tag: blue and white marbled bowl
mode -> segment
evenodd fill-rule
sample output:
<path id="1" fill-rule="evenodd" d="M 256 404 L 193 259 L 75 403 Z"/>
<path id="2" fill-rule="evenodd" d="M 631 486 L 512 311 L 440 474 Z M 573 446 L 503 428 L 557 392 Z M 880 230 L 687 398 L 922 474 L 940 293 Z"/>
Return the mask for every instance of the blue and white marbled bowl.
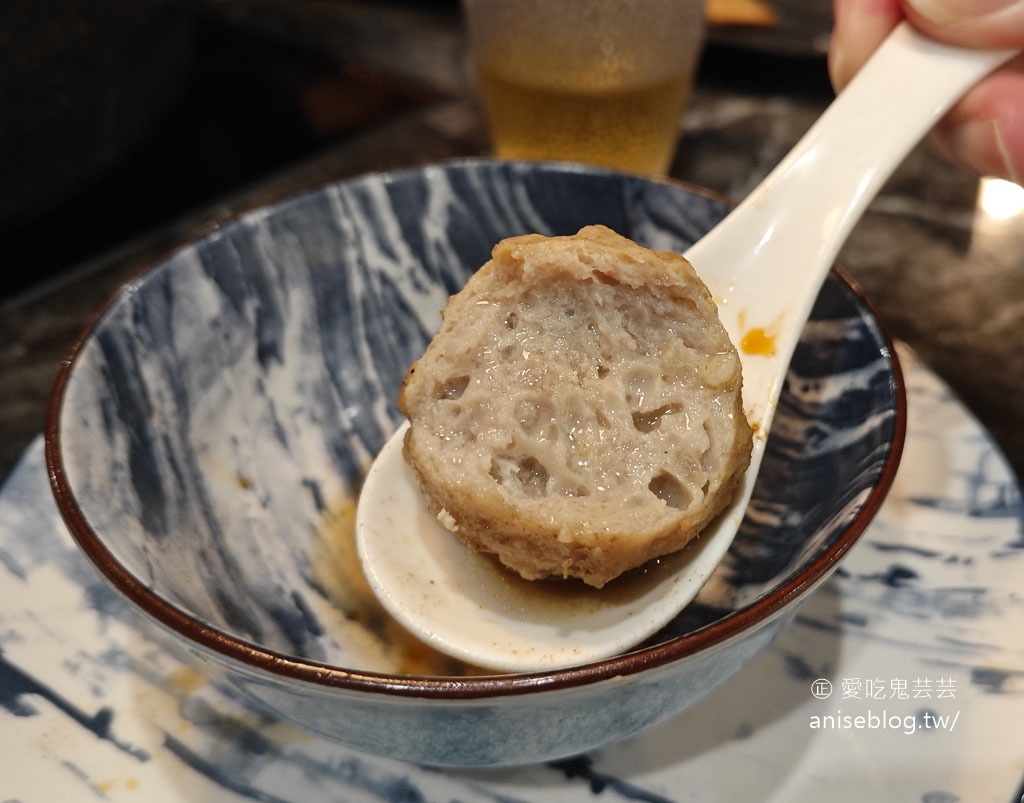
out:
<path id="1" fill-rule="evenodd" d="M 83 551 L 116 589 L 190 651 L 212 677 L 285 720 L 358 749 L 430 764 L 481 765 L 535 762 L 574 754 L 621 739 L 690 706 L 744 666 L 792 616 L 802 599 L 827 577 L 873 517 L 892 480 L 902 446 L 906 402 L 891 345 L 856 290 L 836 272 L 827 281 L 791 366 L 752 506 L 729 555 L 695 602 L 658 636 L 636 651 L 579 668 L 531 675 L 474 676 L 411 642 L 376 606 L 359 573 L 350 531 L 354 504 L 365 469 L 400 419 L 395 402 L 403 375 L 439 326 L 441 307 L 502 237 L 532 231 L 559 235 L 599 222 L 652 247 L 682 251 L 725 213 L 724 203 L 694 189 L 579 167 L 481 161 L 367 176 L 251 212 L 174 253 L 123 289 L 83 337 L 58 379 L 47 429 L 47 457 L 58 508 Z"/>

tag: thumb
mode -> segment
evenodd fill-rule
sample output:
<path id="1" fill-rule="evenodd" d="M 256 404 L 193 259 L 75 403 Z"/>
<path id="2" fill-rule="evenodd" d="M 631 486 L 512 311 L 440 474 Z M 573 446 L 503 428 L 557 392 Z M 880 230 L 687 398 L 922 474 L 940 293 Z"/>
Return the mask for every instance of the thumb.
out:
<path id="1" fill-rule="evenodd" d="M 1018 183 L 1024 181 L 1024 102 L 1024 59 L 1019 59 L 975 86 L 932 132 L 932 143 L 950 160 L 983 175 L 999 176 Z"/>
<path id="2" fill-rule="evenodd" d="M 920 30 L 933 38 L 953 44 L 977 48 L 1024 48 L 1024 0 L 903 0 L 904 10 L 909 20 Z"/>

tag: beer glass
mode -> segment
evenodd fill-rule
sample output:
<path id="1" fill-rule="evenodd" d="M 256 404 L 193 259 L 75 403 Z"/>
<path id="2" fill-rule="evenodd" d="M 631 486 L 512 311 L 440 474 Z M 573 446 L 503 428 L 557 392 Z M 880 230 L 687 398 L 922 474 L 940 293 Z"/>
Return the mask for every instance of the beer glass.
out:
<path id="1" fill-rule="evenodd" d="M 704 0 L 463 0 L 471 56 L 496 155 L 502 158 L 576 161 L 647 174 L 665 174 L 671 163 L 678 139 L 682 113 L 689 99 L 704 32 Z"/>

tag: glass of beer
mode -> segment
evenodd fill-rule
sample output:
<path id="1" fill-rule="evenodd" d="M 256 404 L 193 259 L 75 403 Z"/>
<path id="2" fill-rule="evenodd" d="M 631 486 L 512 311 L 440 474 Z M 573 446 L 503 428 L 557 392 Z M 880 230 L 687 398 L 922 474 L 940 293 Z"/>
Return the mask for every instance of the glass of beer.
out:
<path id="1" fill-rule="evenodd" d="M 496 155 L 502 158 L 584 162 L 632 172 L 661 175 L 667 173 L 676 148 L 683 111 L 688 101 L 704 35 L 704 0 L 463 0 L 472 60 Z"/>

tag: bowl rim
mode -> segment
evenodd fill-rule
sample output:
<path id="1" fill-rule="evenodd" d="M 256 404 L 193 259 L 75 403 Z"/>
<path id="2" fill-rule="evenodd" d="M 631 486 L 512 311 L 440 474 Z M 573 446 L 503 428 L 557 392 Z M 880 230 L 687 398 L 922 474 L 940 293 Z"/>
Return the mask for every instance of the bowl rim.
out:
<path id="1" fill-rule="evenodd" d="M 456 676 L 401 675 L 349 669 L 271 650 L 230 634 L 193 617 L 156 594 L 118 561 L 89 523 L 73 493 L 64 462 L 60 423 L 67 387 L 82 349 L 107 315 L 136 282 L 163 264 L 172 254 L 199 241 L 225 225 L 242 220 L 251 213 L 320 193 L 333 186 L 376 178 L 387 181 L 424 171 L 496 166 L 617 176 L 663 184 L 731 205 L 731 201 L 712 191 L 677 179 L 637 176 L 584 165 L 536 162 L 513 162 L 485 158 L 455 160 L 390 171 L 377 171 L 329 181 L 305 191 L 242 206 L 198 227 L 174 246 L 141 262 L 135 277 L 120 283 L 112 296 L 79 334 L 58 370 L 49 401 L 44 430 L 44 455 L 51 489 L 59 511 L 76 544 L 104 578 L 125 599 L 152 620 L 198 646 L 253 671 L 262 672 L 319 687 L 397 697 L 442 700 L 461 700 L 520 695 L 592 684 L 610 678 L 637 674 L 722 644 L 743 631 L 763 627 L 830 574 L 875 517 L 893 483 L 903 450 L 907 426 L 907 403 L 904 377 L 892 336 L 859 285 L 837 263 L 832 271 L 868 314 L 882 342 L 882 353 L 890 360 L 895 407 L 893 438 L 877 483 L 835 543 L 797 576 L 750 604 L 697 629 L 664 641 L 580 666 L 527 673 Z"/>

